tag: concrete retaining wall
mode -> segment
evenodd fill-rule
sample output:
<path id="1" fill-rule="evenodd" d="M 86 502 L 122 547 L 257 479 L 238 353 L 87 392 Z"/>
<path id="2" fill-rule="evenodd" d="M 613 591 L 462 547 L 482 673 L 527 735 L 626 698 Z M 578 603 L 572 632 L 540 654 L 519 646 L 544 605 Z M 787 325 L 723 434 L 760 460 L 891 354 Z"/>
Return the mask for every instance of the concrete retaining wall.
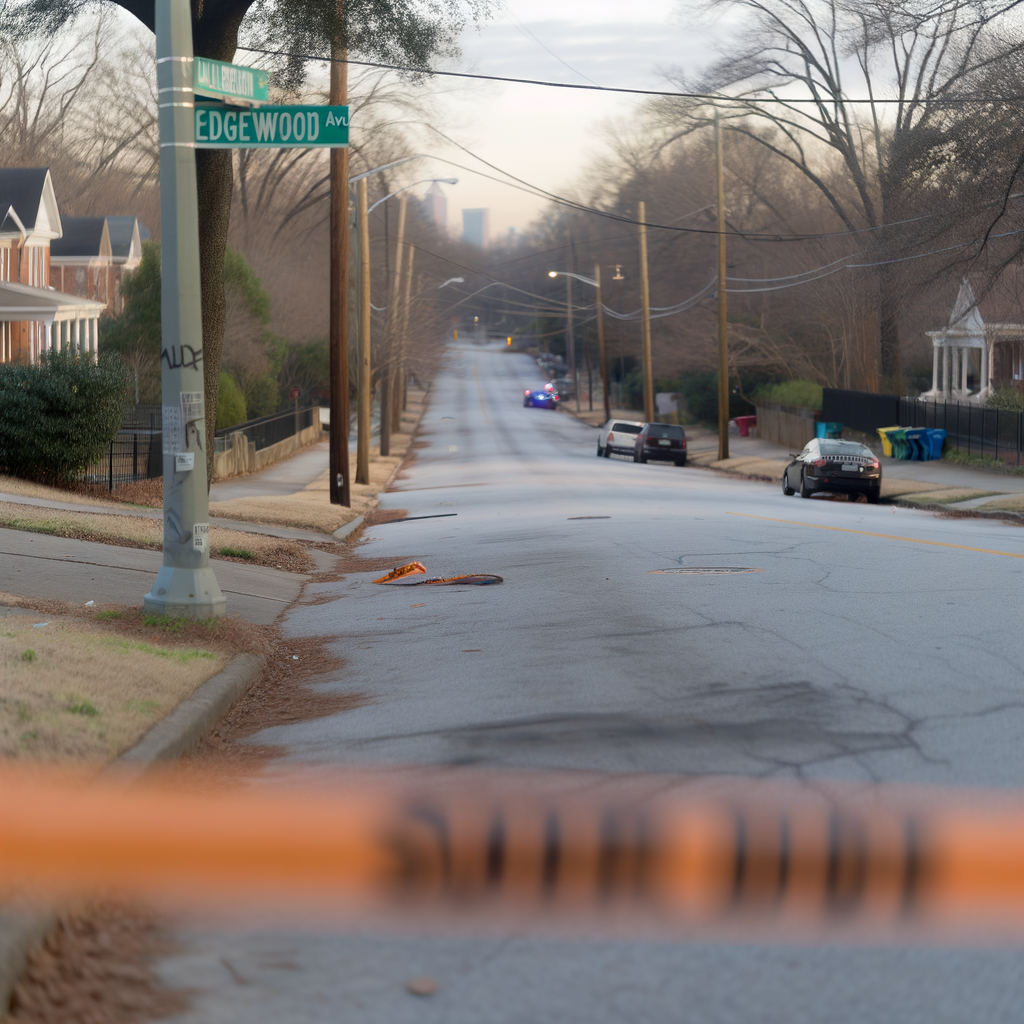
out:
<path id="1" fill-rule="evenodd" d="M 799 452 L 815 435 L 815 424 L 821 417 L 820 411 L 808 408 L 787 406 L 775 403 L 767 403 L 756 405 L 758 438 L 768 440 L 789 448 L 792 452 Z"/>
<path id="2" fill-rule="evenodd" d="M 248 441 L 244 433 L 240 431 L 230 435 L 230 447 L 214 456 L 214 481 L 256 472 L 286 458 L 299 449 L 320 440 L 323 435 L 323 428 L 320 422 L 314 422 L 311 426 L 294 435 L 264 449 L 256 451 L 254 442 Z"/>

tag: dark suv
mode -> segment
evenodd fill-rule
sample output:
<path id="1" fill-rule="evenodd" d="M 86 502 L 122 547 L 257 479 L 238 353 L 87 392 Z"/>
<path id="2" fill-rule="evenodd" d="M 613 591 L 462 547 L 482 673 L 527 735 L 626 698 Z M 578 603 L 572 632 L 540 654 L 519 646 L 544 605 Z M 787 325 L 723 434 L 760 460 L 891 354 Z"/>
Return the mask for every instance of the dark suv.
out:
<path id="1" fill-rule="evenodd" d="M 672 461 L 678 466 L 684 466 L 686 462 L 687 443 L 683 426 L 659 423 L 646 423 L 635 441 L 633 458 L 634 462 L 647 463 L 649 459 Z"/>

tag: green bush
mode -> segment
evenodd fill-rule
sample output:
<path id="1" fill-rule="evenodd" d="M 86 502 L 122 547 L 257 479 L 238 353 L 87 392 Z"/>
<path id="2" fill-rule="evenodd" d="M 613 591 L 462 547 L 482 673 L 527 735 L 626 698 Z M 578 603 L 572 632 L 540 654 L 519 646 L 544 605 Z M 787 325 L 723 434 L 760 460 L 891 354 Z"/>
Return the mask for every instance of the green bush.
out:
<path id="1" fill-rule="evenodd" d="M 1024 394 L 1013 387 L 1001 387 L 991 394 L 985 403 L 988 407 L 1002 410 L 1015 411 L 1024 411 Z"/>
<path id="2" fill-rule="evenodd" d="M 822 386 L 811 381 L 805 380 L 793 380 L 763 387 L 758 389 L 755 396 L 757 400 L 785 405 L 821 410 L 823 404 L 823 390 Z"/>
<path id="3" fill-rule="evenodd" d="M 237 384 L 229 374 L 222 370 L 220 376 L 220 383 L 216 417 L 216 429 L 220 429 L 244 422 L 247 418 L 245 398 Z"/>
<path id="4" fill-rule="evenodd" d="M 97 462 L 123 423 L 130 396 L 130 376 L 121 361 L 103 358 L 98 365 L 65 353 L 49 355 L 41 364 L 33 366 L 10 364 L 0 366 L 0 470 L 14 476 L 54 483 L 75 482 L 89 466 Z"/>

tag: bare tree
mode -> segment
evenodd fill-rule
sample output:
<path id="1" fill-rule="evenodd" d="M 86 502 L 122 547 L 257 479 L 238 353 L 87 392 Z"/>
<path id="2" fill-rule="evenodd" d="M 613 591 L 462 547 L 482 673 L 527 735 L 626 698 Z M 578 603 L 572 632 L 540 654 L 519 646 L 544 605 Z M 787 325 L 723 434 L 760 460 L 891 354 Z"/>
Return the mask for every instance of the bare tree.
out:
<path id="1" fill-rule="evenodd" d="M 965 135 L 977 138 L 978 115 L 986 99 L 974 97 L 977 87 L 1017 63 L 1024 49 L 1024 39 L 1013 18 L 1021 0 L 951 0 L 937 4 L 902 0 L 711 0 L 710 9 L 741 12 L 748 29 L 737 45 L 693 83 L 676 74 L 674 80 L 692 90 L 719 94 L 724 102 L 715 102 L 729 132 L 753 140 L 797 170 L 824 200 L 841 225 L 872 247 L 879 262 L 900 259 L 912 242 L 941 238 L 953 224 L 948 194 L 950 153 Z M 901 378 L 899 331 L 903 276 L 897 263 L 889 263 L 876 280 L 882 377 Z M 711 103 L 666 99 L 651 104 L 651 118 L 669 142 L 710 123 Z M 991 195 L 980 197 L 976 181 L 958 199 L 967 203 L 974 215 Z M 900 223 L 918 216 L 926 226 L 904 231 Z"/>

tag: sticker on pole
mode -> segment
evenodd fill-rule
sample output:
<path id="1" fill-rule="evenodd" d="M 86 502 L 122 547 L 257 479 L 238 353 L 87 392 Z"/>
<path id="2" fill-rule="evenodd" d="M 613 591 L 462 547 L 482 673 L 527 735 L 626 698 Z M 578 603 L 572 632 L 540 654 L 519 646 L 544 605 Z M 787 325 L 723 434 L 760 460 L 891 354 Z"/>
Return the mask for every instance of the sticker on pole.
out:
<path id="1" fill-rule="evenodd" d="M 203 431 L 198 424 L 205 421 L 205 414 L 204 391 L 190 392 L 182 391 L 180 395 L 182 429 L 184 438 L 184 443 L 183 447 L 188 448 L 190 444 L 190 439 L 194 437 L 198 448 L 202 450 L 202 435 Z"/>
<path id="2" fill-rule="evenodd" d="M 174 455 L 185 447 L 182 427 L 181 410 L 179 406 L 165 404 L 162 408 L 162 450 L 164 454 Z"/>
<path id="3" fill-rule="evenodd" d="M 209 553 L 209 523 L 198 523 L 193 525 L 193 549 L 206 553 Z"/>

